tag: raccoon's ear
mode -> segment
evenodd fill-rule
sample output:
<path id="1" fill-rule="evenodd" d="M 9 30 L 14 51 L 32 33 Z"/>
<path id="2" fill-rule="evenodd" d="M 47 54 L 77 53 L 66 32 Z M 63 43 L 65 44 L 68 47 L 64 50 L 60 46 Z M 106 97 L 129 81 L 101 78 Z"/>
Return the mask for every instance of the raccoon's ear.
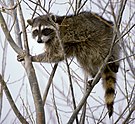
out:
<path id="1" fill-rule="evenodd" d="M 52 14 L 50 16 L 53 21 L 56 22 L 56 16 Z"/>
<path id="2" fill-rule="evenodd" d="M 32 26 L 34 21 L 34 19 L 29 19 L 28 18 L 27 23 Z"/>
<path id="3" fill-rule="evenodd" d="M 66 17 L 64 16 L 56 16 L 56 22 L 57 24 L 58 22 L 59 26 Z"/>
<path id="4" fill-rule="evenodd" d="M 65 17 L 66 16 L 61 16 L 53 15 L 51 12 L 50 15 L 49 15 L 54 22 L 60 24 L 61 24 L 63 20 Z"/>

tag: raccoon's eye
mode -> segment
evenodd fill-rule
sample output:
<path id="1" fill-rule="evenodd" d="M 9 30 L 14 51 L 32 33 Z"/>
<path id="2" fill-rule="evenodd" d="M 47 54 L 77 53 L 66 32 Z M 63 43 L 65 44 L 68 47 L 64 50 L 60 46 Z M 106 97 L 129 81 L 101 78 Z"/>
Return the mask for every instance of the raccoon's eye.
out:
<path id="1" fill-rule="evenodd" d="M 42 30 L 42 35 L 48 36 L 50 34 L 55 30 L 48 28 L 46 28 Z"/>
<path id="2" fill-rule="evenodd" d="M 32 34 L 35 38 L 38 34 L 38 30 L 37 29 L 33 31 Z"/>

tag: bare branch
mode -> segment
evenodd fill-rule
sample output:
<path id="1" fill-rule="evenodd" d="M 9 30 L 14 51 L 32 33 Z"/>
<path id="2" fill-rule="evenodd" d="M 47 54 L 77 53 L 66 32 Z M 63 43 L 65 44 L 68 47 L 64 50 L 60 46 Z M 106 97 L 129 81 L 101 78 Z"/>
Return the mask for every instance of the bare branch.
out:
<path id="1" fill-rule="evenodd" d="M 129 122 L 130 118 L 133 113 L 134 111 L 135 113 L 135 96 L 133 99 L 133 103 L 131 107 L 131 111 L 130 109 L 129 113 L 123 123 L 124 124 L 130 123 Z"/>
<path id="2" fill-rule="evenodd" d="M 55 97 L 54 93 L 55 95 L 54 90 L 54 85 L 52 83 L 52 87 L 53 99 L 53 103 L 56 115 L 58 124 L 60 124 L 60 120 L 58 112 L 56 103 L 55 98 Z"/>
<path id="3" fill-rule="evenodd" d="M 9 43 L 15 51 L 19 54 L 23 56 L 25 56 L 25 52 L 17 46 L 12 37 L 11 36 L 6 24 L 1 12 L 0 13 L 0 24 L 3 31 L 5 35 L 7 40 L 8 40 Z"/>
<path id="4" fill-rule="evenodd" d="M 6 69 L 6 65 L 7 53 L 8 43 L 7 43 L 5 38 L 3 49 L 2 60 L 2 69 L 1 74 L 2 72 L 2 77 L 4 77 Z M 1 84 L 0 85 L 0 119 L 1 117 L 2 111 L 3 97 L 3 88 Z"/>
<path id="5" fill-rule="evenodd" d="M 45 105 L 46 100 L 48 92 L 52 83 L 53 78 L 57 68 L 58 64 L 56 63 L 54 66 L 49 78 L 45 91 L 43 97 L 43 105 Z"/>
<path id="6" fill-rule="evenodd" d="M 76 109 L 76 105 L 74 92 L 72 80 L 69 66 L 67 59 L 65 59 L 67 67 L 68 74 L 70 86 L 72 98 L 74 110 Z M 76 123 L 79 124 L 78 118 L 76 114 Z"/>
<path id="7" fill-rule="evenodd" d="M 3 88 L 7 98 L 14 112 L 18 118 L 20 122 L 24 124 L 28 124 L 28 123 L 19 111 L 16 106 L 13 100 L 8 88 L 5 81 L 3 79 L 0 73 L 0 82 Z"/>
<path id="8" fill-rule="evenodd" d="M 11 10 L 11 14 L 14 21 L 13 27 L 14 26 L 15 37 L 17 45 L 21 48 L 23 48 L 22 45 L 21 35 L 20 31 L 19 24 L 17 16 L 17 8 L 13 8 L 15 9 Z M 10 0 L 11 6 L 14 6 L 14 1 L 12 0 Z M 17 2 L 16 5 L 18 4 Z"/>
<path id="9" fill-rule="evenodd" d="M 86 101 L 83 106 L 82 111 L 82 113 L 80 119 L 80 124 L 84 124 L 85 123 L 86 113 L 87 101 Z M 88 80 L 88 76 L 85 72 L 84 82 L 84 86 L 85 90 L 85 93 L 89 87 L 88 82 L 87 84 Z"/>

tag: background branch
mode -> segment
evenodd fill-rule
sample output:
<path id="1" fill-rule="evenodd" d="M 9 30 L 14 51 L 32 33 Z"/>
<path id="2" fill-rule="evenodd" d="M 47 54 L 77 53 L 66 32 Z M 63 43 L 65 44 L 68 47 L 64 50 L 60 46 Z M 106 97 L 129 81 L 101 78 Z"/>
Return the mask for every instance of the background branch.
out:
<path id="1" fill-rule="evenodd" d="M 54 75 L 56 71 L 58 64 L 57 62 L 54 66 L 49 78 L 47 85 L 44 92 L 43 99 L 43 104 L 44 106 L 46 101 L 47 95 L 48 93 L 53 80 Z"/>
<path id="2" fill-rule="evenodd" d="M 18 118 L 20 122 L 24 124 L 28 124 L 28 123 L 19 111 L 16 106 L 9 91 L 8 87 L 7 87 L 5 82 L 2 78 L 2 76 L 0 73 L 0 82 L 3 88 L 7 98 L 14 112 Z"/>
<path id="3" fill-rule="evenodd" d="M 0 24 L 3 31 L 5 35 L 7 40 L 8 40 L 9 43 L 15 51 L 16 52 L 21 55 L 24 56 L 25 56 L 25 52 L 20 48 L 18 47 L 11 36 L 11 35 L 8 29 L 4 19 L 0 10 Z"/>

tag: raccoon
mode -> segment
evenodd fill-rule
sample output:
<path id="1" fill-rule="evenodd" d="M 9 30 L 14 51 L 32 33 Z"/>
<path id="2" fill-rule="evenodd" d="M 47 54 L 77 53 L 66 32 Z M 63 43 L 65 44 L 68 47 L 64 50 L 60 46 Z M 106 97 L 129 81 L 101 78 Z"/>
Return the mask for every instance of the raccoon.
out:
<path id="1" fill-rule="evenodd" d="M 88 12 L 82 12 L 76 15 L 63 16 L 51 15 L 45 15 L 39 16 L 33 19 L 31 19 L 27 20 L 28 24 L 32 26 L 32 34 L 33 38 L 37 38 L 37 42 L 40 43 L 44 43 L 45 45 L 45 52 L 41 54 L 34 56 L 32 56 L 32 61 L 47 62 L 51 63 L 53 62 L 57 63 L 65 59 L 66 58 L 72 57 L 76 57 L 77 60 L 83 70 L 91 76 L 94 77 L 98 71 L 104 60 L 108 54 L 111 47 L 113 35 L 113 23 L 110 21 L 108 21 L 98 15 L 94 13 Z M 107 65 L 106 66 L 102 75 L 103 85 L 103 86 L 105 90 L 105 100 L 108 111 L 109 117 L 111 117 L 113 113 L 113 107 L 115 95 L 116 74 L 118 71 L 119 66 L 119 62 L 115 62 Z M 119 53 L 120 49 L 118 44 L 115 44 L 115 45 L 112 51 L 112 55 L 110 56 L 109 61 L 113 61 L 119 59 Z M 61 42 L 61 44 L 56 34 L 56 29 L 52 22 L 52 20 L 57 24 L 59 25 L 59 31 Z"/>

